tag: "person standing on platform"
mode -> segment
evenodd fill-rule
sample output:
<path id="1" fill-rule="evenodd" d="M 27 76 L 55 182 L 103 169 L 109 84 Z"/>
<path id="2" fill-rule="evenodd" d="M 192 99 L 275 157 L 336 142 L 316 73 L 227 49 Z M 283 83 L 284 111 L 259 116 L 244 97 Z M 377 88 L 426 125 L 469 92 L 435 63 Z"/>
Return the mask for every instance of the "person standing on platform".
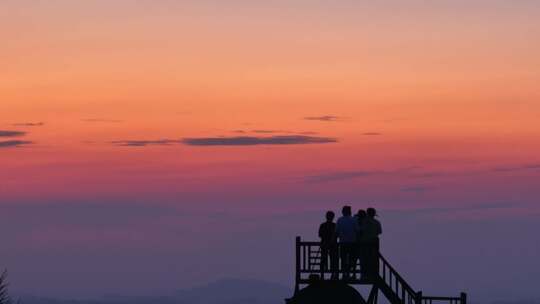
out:
<path id="1" fill-rule="evenodd" d="M 365 274 L 369 278 L 374 278 L 378 274 L 379 268 L 379 257 L 380 241 L 379 237 L 382 233 L 382 228 L 381 223 L 374 217 L 377 217 L 377 211 L 373 208 L 367 208 L 367 216 L 364 221 L 363 228 L 362 239 L 364 246 L 365 250 L 366 264 L 367 268 Z"/>
<path id="2" fill-rule="evenodd" d="M 342 278 L 345 280 L 349 279 L 351 267 L 354 260 L 355 250 L 355 244 L 357 240 L 357 236 L 359 229 L 358 222 L 352 215 L 352 211 L 350 206 L 344 206 L 342 209 L 342 216 L 338 219 L 336 227 L 336 233 L 339 240 L 339 249 L 341 261 L 341 270 L 343 274 Z"/>
<path id="3" fill-rule="evenodd" d="M 336 225 L 333 221 L 335 217 L 335 213 L 332 211 L 328 211 L 326 214 L 326 221 L 320 225 L 318 234 L 321 240 L 321 246 L 320 244 L 321 254 L 321 269 L 322 279 L 324 279 L 324 274 L 328 269 L 328 260 L 330 260 L 331 279 L 337 279 L 338 263 L 338 247 L 336 233 Z"/>

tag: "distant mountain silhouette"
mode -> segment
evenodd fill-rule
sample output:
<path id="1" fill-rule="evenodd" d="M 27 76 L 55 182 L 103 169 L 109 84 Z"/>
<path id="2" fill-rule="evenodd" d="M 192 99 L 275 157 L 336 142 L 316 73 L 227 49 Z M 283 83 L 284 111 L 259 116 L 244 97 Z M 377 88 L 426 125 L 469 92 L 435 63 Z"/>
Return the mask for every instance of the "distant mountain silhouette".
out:
<path id="1" fill-rule="evenodd" d="M 290 296 L 292 289 L 278 284 L 257 280 L 229 279 L 223 279 L 207 285 L 178 293 L 177 298 L 181 304 L 242 304 L 246 303 L 255 304 L 269 304 L 284 303 L 284 299 Z"/>
<path id="2" fill-rule="evenodd" d="M 540 298 L 532 298 L 530 299 L 526 299 L 507 301 L 494 301 L 489 304 L 540 304 Z"/>
<path id="3" fill-rule="evenodd" d="M 235 279 L 224 279 L 206 285 L 190 289 L 182 290 L 171 296 L 145 296 L 141 297 L 125 296 L 111 296 L 90 300 L 68 300 L 30 296 L 25 296 L 21 298 L 23 304 L 285 304 L 284 299 L 290 297 L 293 291 L 289 288 L 279 284 L 257 280 Z M 540 298 L 536 299 L 517 299 L 514 301 L 476 301 L 473 303 L 482 304 L 540 304 Z"/>
<path id="4" fill-rule="evenodd" d="M 289 297 L 292 293 L 291 289 L 282 285 L 258 280 L 234 279 L 223 279 L 203 286 L 179 291 L 173 295 L 167 296 L 143 296 L 139 297 L 125 296 L 111 296 L 89 300 L 68 300 L 30 296 L 22 297 L 22 303 L 27 304 L 283 304 L 285 298 Z"/>

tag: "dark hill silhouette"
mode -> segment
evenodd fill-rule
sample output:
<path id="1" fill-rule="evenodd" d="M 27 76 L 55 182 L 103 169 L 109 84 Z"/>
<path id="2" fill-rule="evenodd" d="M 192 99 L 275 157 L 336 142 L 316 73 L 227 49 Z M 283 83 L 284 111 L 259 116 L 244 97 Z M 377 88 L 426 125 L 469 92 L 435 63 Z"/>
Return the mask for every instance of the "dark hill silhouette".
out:
<path id="1" fill-rule="evenodd" d="M 345 282 L 341 281 L 317 281 L 304 288 L 298 291 L 294 298 L 287 300 L 287 304 L 303 304 L 307 303 L 314 304 L 365 304 L 364 300 L 358 291 L 354 288 L 350 286 Z"/>

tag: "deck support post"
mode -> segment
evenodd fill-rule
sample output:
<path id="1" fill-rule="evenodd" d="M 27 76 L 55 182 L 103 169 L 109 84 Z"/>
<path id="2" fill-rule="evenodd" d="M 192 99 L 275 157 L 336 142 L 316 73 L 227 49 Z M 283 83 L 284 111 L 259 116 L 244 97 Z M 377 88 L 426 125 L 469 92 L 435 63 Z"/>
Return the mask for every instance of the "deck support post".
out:
<path id="1" fill-rule="evenodd" d="M 377 304 L 378 300 L 378 288 L 375 284 L 373 285 L 368 297 L 367 304 Z"/>

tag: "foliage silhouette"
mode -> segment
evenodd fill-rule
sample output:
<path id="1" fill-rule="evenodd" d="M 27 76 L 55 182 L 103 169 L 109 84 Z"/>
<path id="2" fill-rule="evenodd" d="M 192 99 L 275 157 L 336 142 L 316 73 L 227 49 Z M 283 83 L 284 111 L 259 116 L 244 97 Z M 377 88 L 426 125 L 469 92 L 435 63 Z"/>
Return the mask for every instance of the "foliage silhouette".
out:
<path id="1" fill-rule="evenodd" d="M 12 301 L 9 295 L 8 291 L 7 274 L 7 270 L 4 270 L 0 276 L 0 304 L 12 304 Z"/>

